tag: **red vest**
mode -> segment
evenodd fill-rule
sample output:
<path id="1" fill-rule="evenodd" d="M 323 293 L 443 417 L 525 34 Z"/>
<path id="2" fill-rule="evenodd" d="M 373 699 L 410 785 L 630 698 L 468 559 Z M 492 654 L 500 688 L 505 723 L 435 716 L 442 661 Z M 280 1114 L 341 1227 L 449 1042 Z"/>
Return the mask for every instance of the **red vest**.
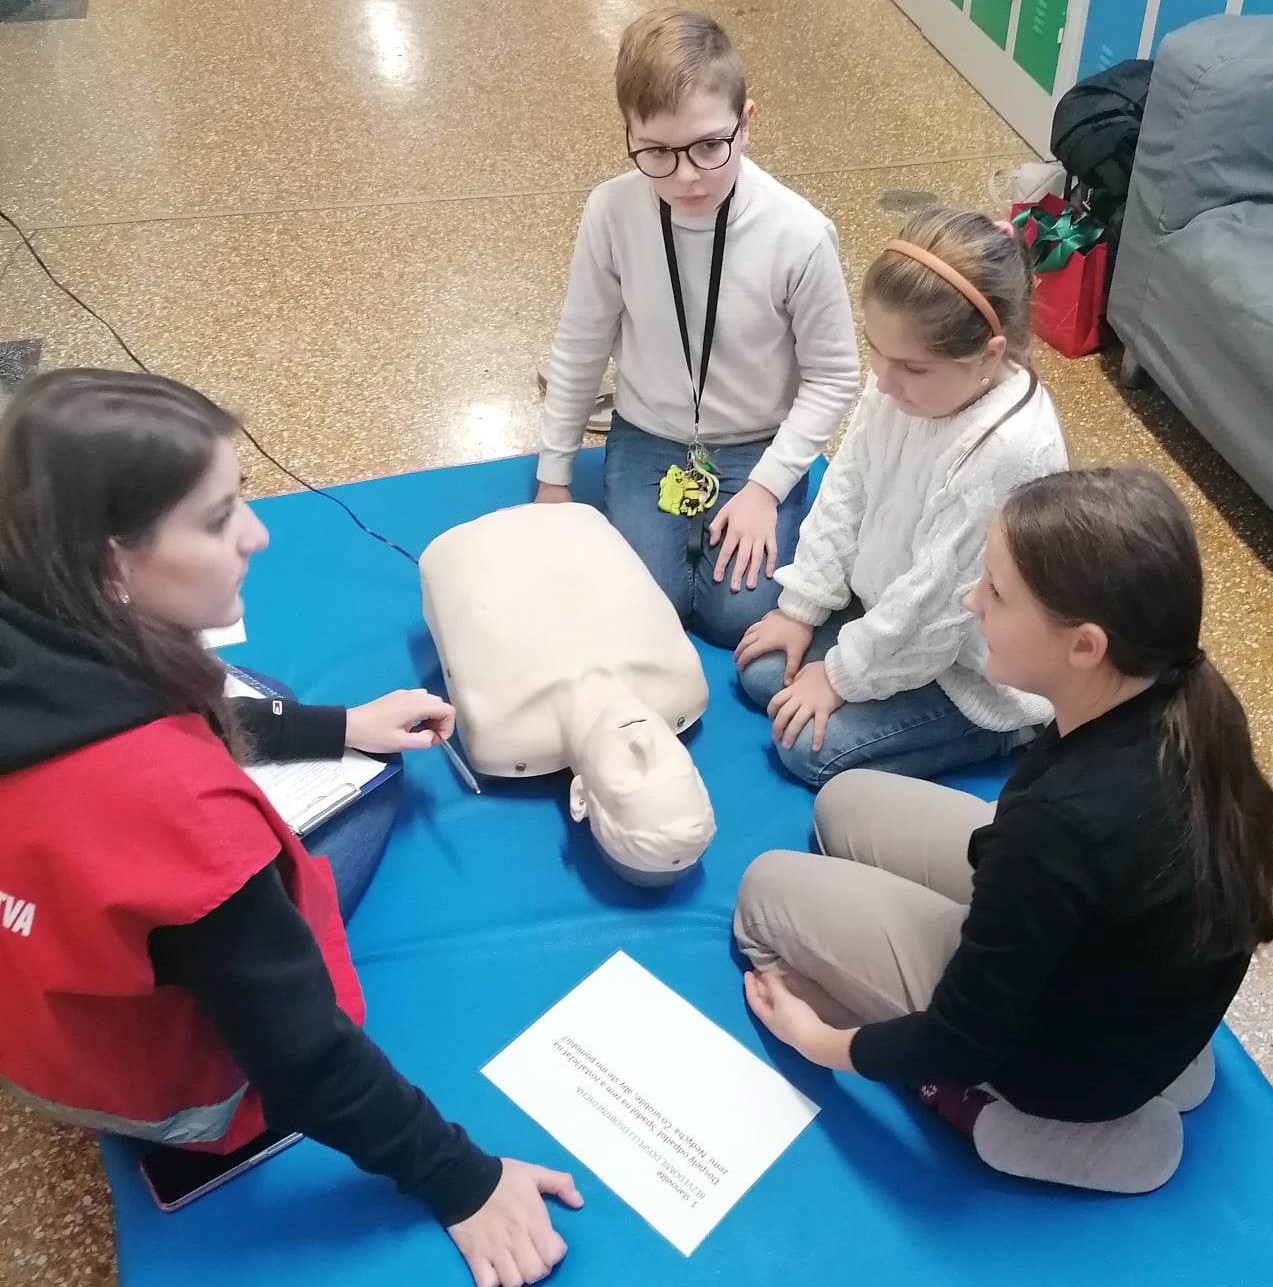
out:
<path id="1" fill-rule="evenodd" d="M 261 1106 L 214 1029 L 183 990 L 154 983 L 147 938 L 155 927 L 191 923 L 219 905 L 277 857 L 287 891 L 315 935 L 343 1011 L 361 1024 L 364 1007 L 326 861 L 311 857 L 201 718 L 192 715 L 165 718 L 0 778 L 0 1078 L 17 1096 L 66 1121 L 146 1138 L 229 1152 L 264 1130 Z"/>

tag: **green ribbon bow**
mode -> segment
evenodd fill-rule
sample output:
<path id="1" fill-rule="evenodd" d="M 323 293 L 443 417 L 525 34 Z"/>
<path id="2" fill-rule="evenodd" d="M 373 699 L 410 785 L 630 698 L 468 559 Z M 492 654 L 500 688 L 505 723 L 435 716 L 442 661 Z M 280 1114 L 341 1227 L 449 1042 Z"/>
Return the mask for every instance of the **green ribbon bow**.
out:
<path id="1" fill-rule="evenodd" d="M 1093 214 L 1068 207 L 1059 214 L 1051 214 L 1038 207 L 1030 207 L 1019 212 L 1012 220 L 1013 224 L 1024 233 L 1027 224 L 1032 218 L 1037 226 L 1036 240 L 1031 248 L 1036 272 L 1045 273 L 1059 270 L 1066 265 L 1074 253 L 1088 251 L 1098 244 L 1105 235 L 1105 227 Z"/>

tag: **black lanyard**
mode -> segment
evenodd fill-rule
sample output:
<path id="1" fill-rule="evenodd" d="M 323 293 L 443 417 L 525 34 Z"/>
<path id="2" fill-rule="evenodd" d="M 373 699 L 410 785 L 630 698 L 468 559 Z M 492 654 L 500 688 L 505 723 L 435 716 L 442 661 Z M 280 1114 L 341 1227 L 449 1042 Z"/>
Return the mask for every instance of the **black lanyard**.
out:
<path id="1" fill-rule="evenodd" d="M 694 437 L 697 442 L 702 397 L 707 375 L 714 333 L 722 271 L 724 249 L 729 211 L 734 193 L 733 188 L 719 208 L 716 216 L 698 381 L 695 385 L 686 314 L 674 242 L 670 205 L 660 199 L 660 216 L 667 263 L 685 360 L 690 379 L 694 405 Z"/>

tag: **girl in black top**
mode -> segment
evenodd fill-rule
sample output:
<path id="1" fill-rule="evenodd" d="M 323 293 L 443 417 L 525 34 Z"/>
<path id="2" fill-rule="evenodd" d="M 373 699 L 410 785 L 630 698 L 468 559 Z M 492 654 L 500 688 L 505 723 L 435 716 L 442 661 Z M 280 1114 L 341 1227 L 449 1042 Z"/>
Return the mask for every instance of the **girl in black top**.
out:
<path id="1" fill-rule="evenodd" d="M 815 807 L 818 838 L 828 857 L 770 852 L 747 870 L 736 911 L 735 937 L 756 968 L 745 977 L 748 1004 L 770 1030 L 816 1063 L 918 1088 L 924 1101 L 972 1137 L 981 1155 L 1002 1170 L 1102 1189 L 1143 1192 L 1173 1173 L 1182 1148 L 1179 1113 L 1201 1101 L 1212 1083 L 1209 1043 L 1259 944 L 1273 938 L 1273 794 L 1255 764 L 1245 715 L 1229 686 L 1198 646 L 1203 594 L 1197 542 L 1184 507 L 1162 478 L 1142 468 L 1057 473 L 1015 491 L 990 532 L 983 576 L 966 598 L 985 639 L 989 678 L 1049 698 L 1056 719 L 1020 759 L 995 808 L 934 784 L 869 772 L 843 774 L 823 790 Z"/>

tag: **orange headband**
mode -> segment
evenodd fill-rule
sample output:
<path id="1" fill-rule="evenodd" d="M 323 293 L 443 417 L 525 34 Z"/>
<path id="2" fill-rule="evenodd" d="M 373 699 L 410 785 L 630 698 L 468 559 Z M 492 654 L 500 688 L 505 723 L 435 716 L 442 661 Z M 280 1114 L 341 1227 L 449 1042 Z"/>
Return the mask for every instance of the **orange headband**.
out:
<path id="1" fill-rule="evenodd" d="M 990 327 L 992 336 L 997 337 L 1003 334 L 1002 326 L 995 310 L 983 294 L 965 277 L 954 268 L 931 252 L 906 241 L 894 239 L 887 242 L 885 249 L 893 251 L 920 263 L 941 277 L 959 292 L 982 316 Z"/>

